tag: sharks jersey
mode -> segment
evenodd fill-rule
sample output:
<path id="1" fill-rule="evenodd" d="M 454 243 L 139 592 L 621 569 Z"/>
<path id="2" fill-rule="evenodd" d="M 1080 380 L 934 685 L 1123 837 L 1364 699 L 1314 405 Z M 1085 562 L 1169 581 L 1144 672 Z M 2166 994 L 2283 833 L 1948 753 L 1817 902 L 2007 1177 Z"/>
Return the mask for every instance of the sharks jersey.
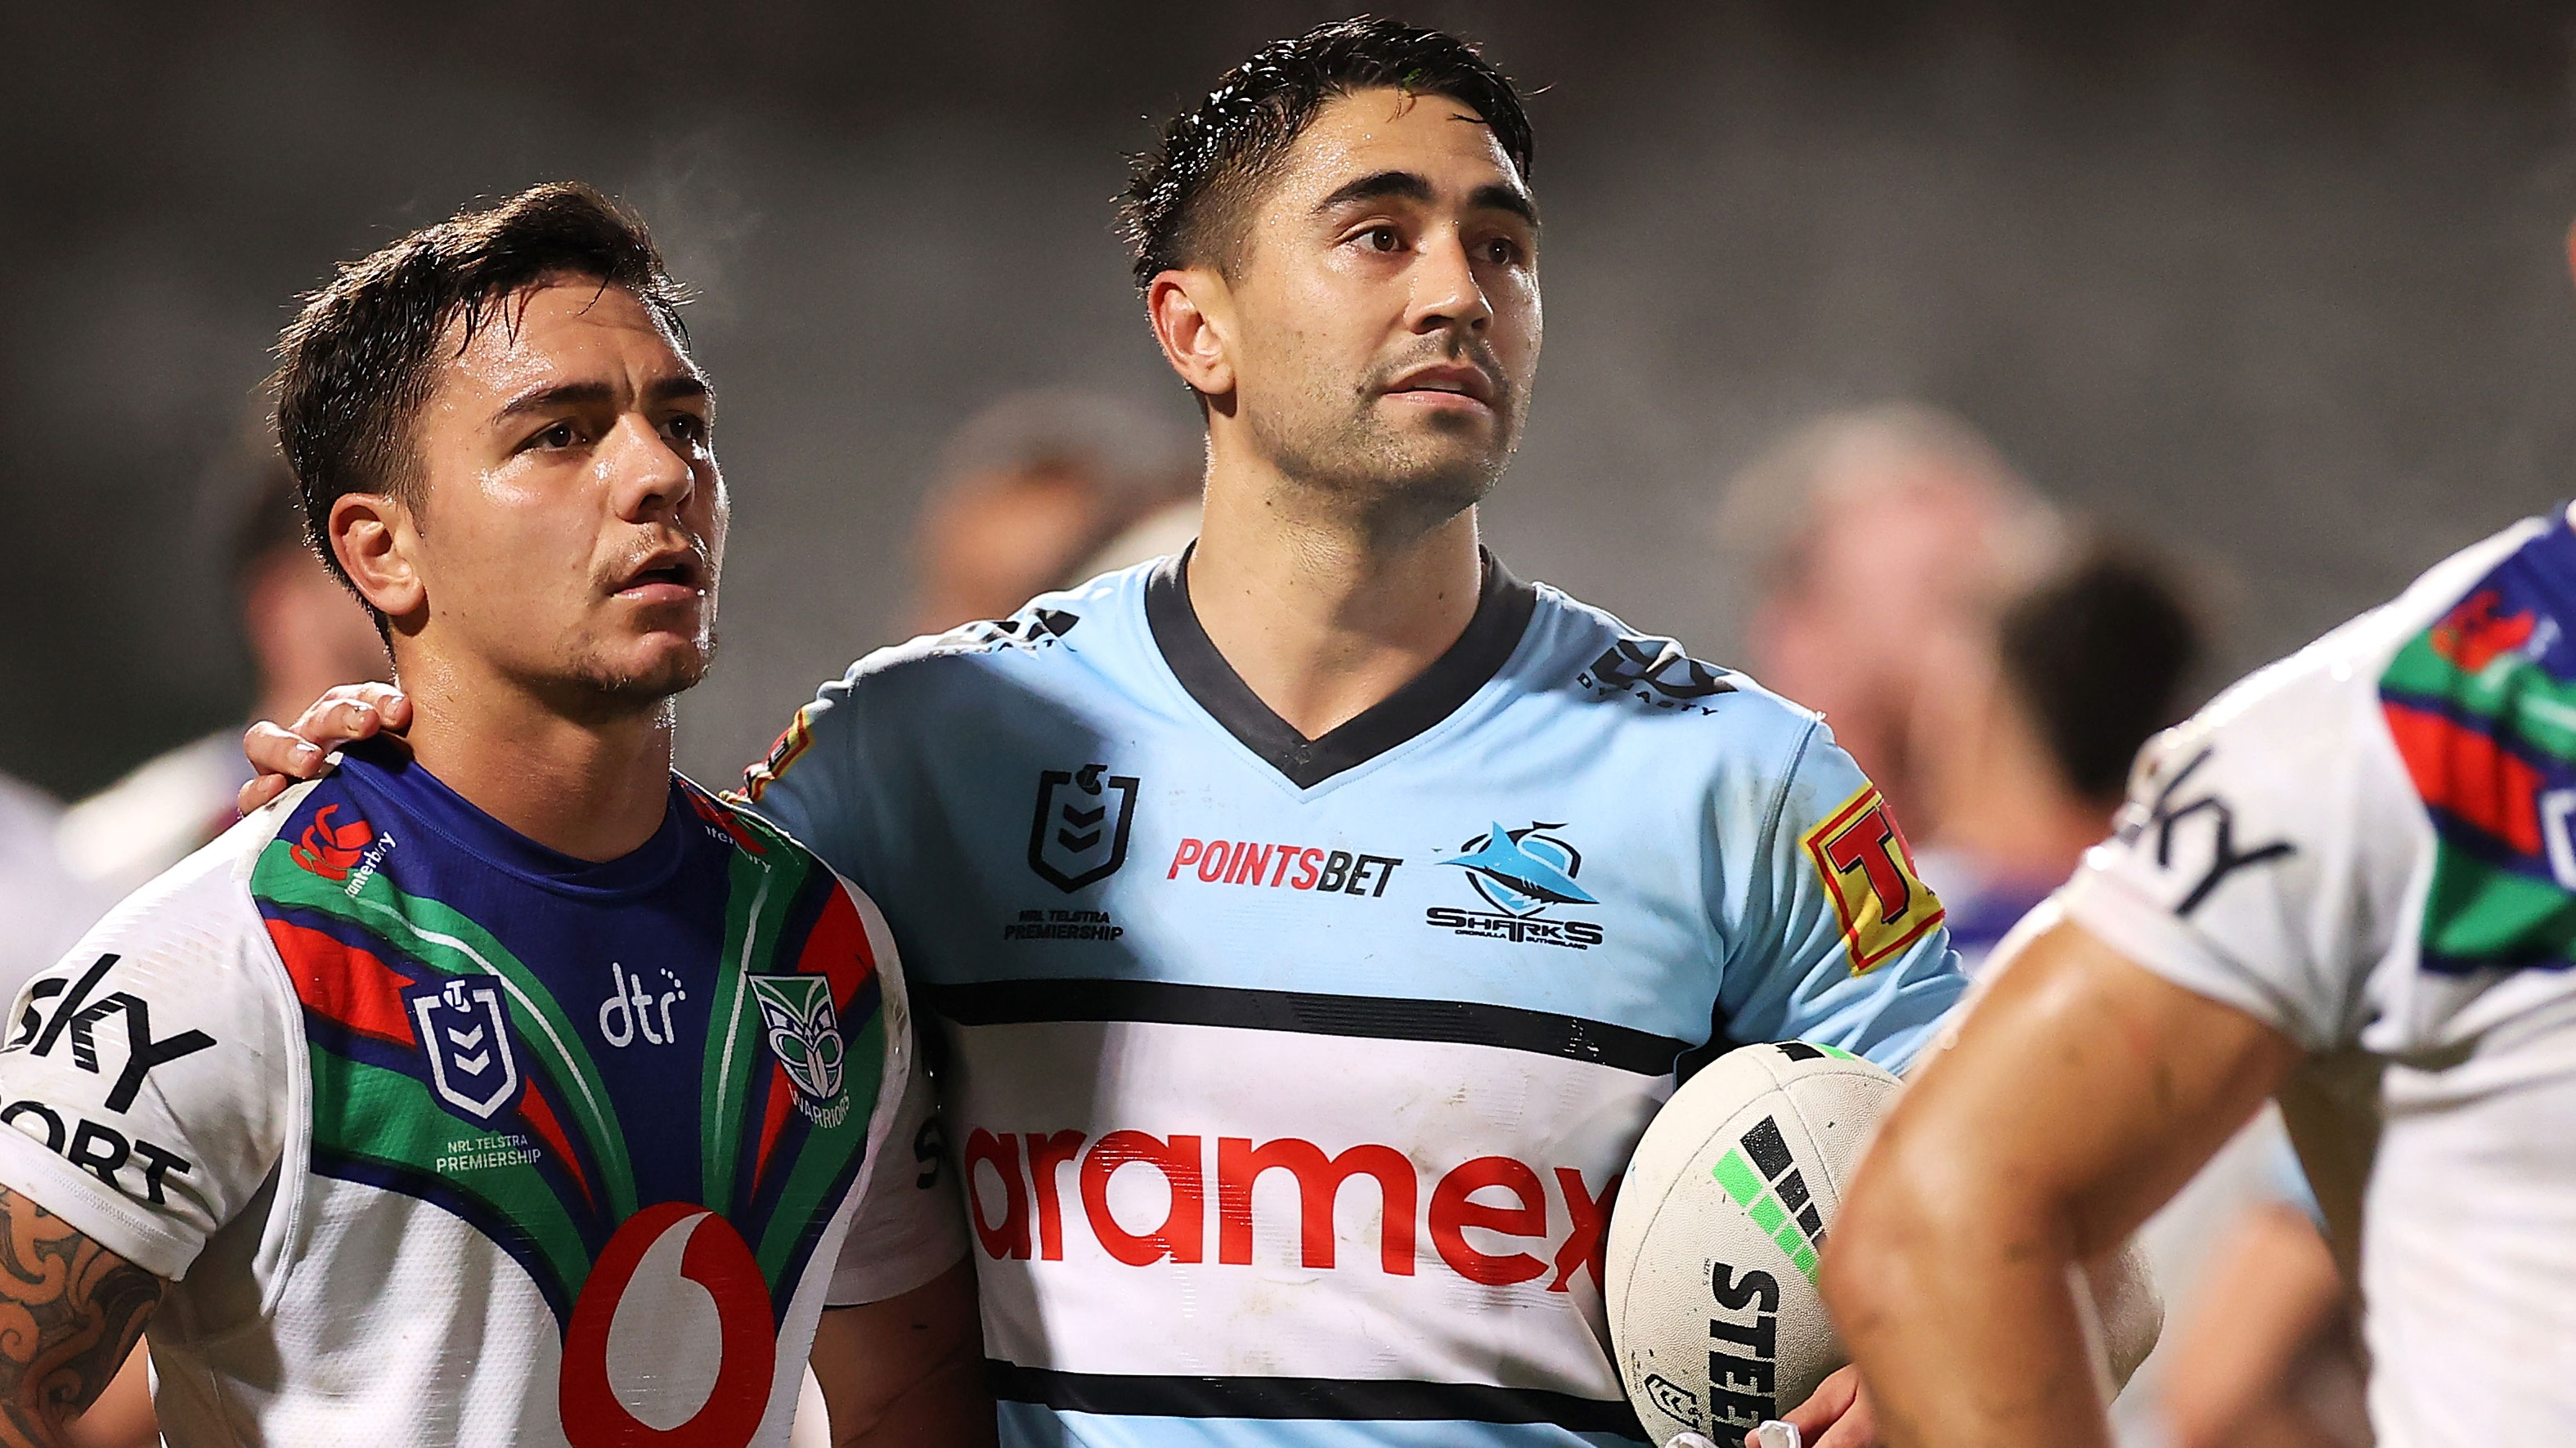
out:
<path id="1" fill-rule="evenodd" d="M 1163 560 L 1038 600 L 1016 618 L 878 653 L 821 692 L 747 781 L 758 805 L 883 901 L 943 1050 L 943 1125 L 964 1181 L 1004 1442 L 1015 1445 L 1562 1444 L 1636 1437 L 1612 1364 L 1599 1294 L 1603 1231 L 1629 1152 L 1677 1076 L 1734 1043 L 1809 1036 L 1900 1066 L 1961 992 L 1940 915 L 1885 804 L 1812 715 L 1548 588 L 1519 584 L 1488 560 L 1475 617 L 1457 644 L 1407 687 L 1321 739 L 1305 740 L 1264 706 L 1211 645 L 1188 602 L 1185 560 Z"/>
<path id="2" fill-rule="evenodd" d="M 820 1310 L 885 1297 L 927 1281 L 964 1250 L 952 1198 L 919 1188 L 914 1136 L 927 1122 L 926 1091 L 913 1093 L 909 1006 L 894 953 L 874 908 L 776 830 L 674 779 L 660 832 L 633 855 L 598 865 L 561 856 L 508 830 L 414 765 L 355 749 L 339 773 L 261 810 L 130 899 L 19 998 L 0 1081 L 0 1182 L 169 1284 L 148 1325 L 161 1429 L 174 1448 L 200 1444 L 784 1445 Z"/>
<path id="3" fill-rule="evenodd" d="M 2096 848 L 2060 896 L 2069 917 L 2147 969 L 2271 1025 L 2310 1053 L 2281 1103 L 2340 1250 L 2359 1259 L 2377 1440 L 2394 1448 L 2576 1440 L 2576 1029 L 2576 533 L 2559 514 L 2525 522 L 2438 565 L 2402 596 L 2242 683 L 2143 753 L 2117 837 Z"/>

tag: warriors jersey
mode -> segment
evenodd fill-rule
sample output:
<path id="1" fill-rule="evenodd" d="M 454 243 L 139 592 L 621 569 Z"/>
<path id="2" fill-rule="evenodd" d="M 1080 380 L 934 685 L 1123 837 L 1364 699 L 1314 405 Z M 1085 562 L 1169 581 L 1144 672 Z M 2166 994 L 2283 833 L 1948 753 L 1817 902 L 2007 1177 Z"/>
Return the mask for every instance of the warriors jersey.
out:
<path id="1" fill-rule="evenodd" d="M 2274 1027 L 2311 1054 L 2283 1105 L 2340 1249 L 2358 1253 L 2378 1441 L 2393 1448 L 2576 1440 L 2576 985 L 2576 534 L 2557 515 L 2519 525 L 2438 565 L 2402 596 L 2242 683 L 2143 753 L 2116 838 L 2093 850 L 2059 898 L 2071 918 L 2149 970 Z"/>
<path id="2" fill-rule="evenodd" d="M 1211 645 L 1189 604 L 1184 562 L 1165 560 L 1038 600 L 1016 618 L 876 654 L 821 692 L 749 781 L 760 805 L 882 900 L 945 1052 L 942 1113 L 967 1190 L 989 1350 L 1008 1444 L 1559 1444 L 1635 1437 L 1608 1349 L 1600 1296 L 1602 1233 L 1627 1156 L 1677 1074 L 1738 1042 L 1809 1036 L 1901 1065 L 1961 990 L 1940 919 L 1885 804 L 1812 715 L 1548 588 L 1520 585 L 1488 561 L 1473 622 L 1420 678 L 1322 739 L 1306 740 L 1264 706 Z"/>
<path id="3" fill-rule="evenodd" d="M 662 828 L 643 849 L 605 864 L 569 859 L 512 832 L 413 764 L 354 750 L 338 774 L 259 811 L 131 898 L 19 997 L 0 1083 L 0 1182 L 169 1284 L 148 1325 L 161 1429 L 170 1445 L 623 1444 L 670 1440 L 710 1448 L 785 1443 L 810 1342 L 823 1306 L 887 1297 L 929 1280 L 964 1249 L 952 1199 L 920 1189 L 907 994 L 875 909 L 775 829 L 674 779 Z"/>

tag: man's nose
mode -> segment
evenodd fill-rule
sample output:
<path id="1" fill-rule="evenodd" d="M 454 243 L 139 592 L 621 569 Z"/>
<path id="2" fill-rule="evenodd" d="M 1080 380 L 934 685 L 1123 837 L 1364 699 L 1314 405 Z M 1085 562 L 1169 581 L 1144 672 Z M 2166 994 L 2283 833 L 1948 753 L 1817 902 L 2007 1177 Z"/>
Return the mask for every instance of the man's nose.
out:
<path id="1" fill-rule="evenodd" d="M 617 516 L 630 522 L 678 514 L 698 487 L 696 473 L 690 460 L 647 418 L 631 412 L 620 417 L 599 457 L 607 471 Z"/>
<path id="2" fill-rule="evenodd" d="M 1444 327 L 1460 327 L 1480 332 L 1494 315 L 1462 238 L 1454 231 L 1443 230 L 1423 239 L 1414 278 L 1414 331 L 1428 332 Z"/>

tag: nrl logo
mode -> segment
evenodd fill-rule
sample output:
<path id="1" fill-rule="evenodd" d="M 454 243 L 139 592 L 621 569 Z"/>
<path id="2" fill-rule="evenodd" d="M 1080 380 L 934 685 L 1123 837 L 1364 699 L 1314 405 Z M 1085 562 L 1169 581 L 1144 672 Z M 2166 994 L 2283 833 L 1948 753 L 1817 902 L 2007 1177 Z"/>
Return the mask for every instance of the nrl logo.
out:
<path id="1" fill-rule="evenodd" d="M 442 1101 L 471 1119 L 489 1126 L 518 1096 L 522 1078 L 513 1056 L 502 989 L 498 981 L 451 978 L 417 985 L 405 993 L 430 1068 L 432 1086 Z"/>
<path id="2" fill-rule="evenodd" d="M 796 1090 L 798 1110 L 822 1127 L 837 1126 L 849 1107 L 842 1089 L 845 1049 L 826 976 L 801 974 L 747 976 L 762 1016 L 767 1044 Z"/>
<path id="3" fill-rule="evenodd" d="M 1105 776 L 1106 765 L 1094 763 L 1075 771 L 1048 770 L 1041 773 L 1027 861 L 1037 875 L 1068 894 L 1113 875 L 1126 859 L 1138 786 L 1136 776 Z"/>

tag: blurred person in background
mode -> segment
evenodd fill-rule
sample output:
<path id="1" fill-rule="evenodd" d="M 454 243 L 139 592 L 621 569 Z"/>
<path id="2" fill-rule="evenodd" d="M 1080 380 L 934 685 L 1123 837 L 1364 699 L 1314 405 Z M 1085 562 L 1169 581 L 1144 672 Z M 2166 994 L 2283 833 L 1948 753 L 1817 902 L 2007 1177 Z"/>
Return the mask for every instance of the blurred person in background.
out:
<path id="1" fill-rule="evenodd" d="M 940 476 L 925 498 L 915 529 L 916 600 L 911 621 L 914 633 L 938 634 L 972 621 L 1007 618 L 1032 597 L 1144 559 L 1180 551 L 1198 533 L 1200 453 L 1187 432 L 1160 411 L 1125 397 L 1072 390 L 1040 390 L 1007 397 L 982 409 L 962 427 L 945 449 Z"/>
<path id="2" fill-rule="evenodd" d="M 2167 1338 L 2168 1357 L 2158 1383 L 2157 1406 L 2171 1448 L 2368 1448 L 2372 1441 L 2364 1399 L 2367 1366 L 2361 1348 L 2359 1315 L 2324 1234 L 2324 1220 L 2289 1142 L 2272 1127 L 2272 1189 L 2245 1209 L 2212 1249 L 2197 1301 Z"/>
<path id="3" fill-rule="evenodd" d="M 2171 571 L 2135 545 L 2091 544 L 2005 606 L 1990 628 L 1972 635 L 1953 618 L 1951 632 L 1924 639 L 1918 654 L 1938 681 L 1918 690 L 1920 727 L 1913 741 L 1915 776 L 1925 795 L 1931 825 L 1918 861 L 1947 906 L 1954 945 L 1972 973 L 2008 931 L 2068 876 L 2085 850 L 2108 833 L 2138 748 L 2187 713 L 2186 684 L 2206 651 L 2202 630 Z"/>
<path id="4" fill-rule="evenodd" d="M 384 647 L 365 610 L 328 572 L 307 542 L 293 479 L 271 442 L 242 449 L 249 463 L 230 534 L 229 576 L 256 682 L 251 718 L 275 718 L 338 681 L 390 678 Z M 102 907 L 153 878 L 229 827 L 237 817 L 234 794 L 250 777 L 238 729 L 227 728 L 159 755 L 64 813 L 54 840 L 64 868 L 91 888 Z"/>
<path id="5" fill-rule="evenodd" d="M 61 863 L 54 844 L 60 807 L 40 790 L 0 774 L 0 923 L 0 999 L 13 999 L 28 977 L 54 962 L 114 899 L 69 872 Z M 247 762 L 235 761 L 247 776 Z"/>
<path id="6" fill-rule="evenodd" d="M 1800 428 L 1736 475 L 1718 512 L 1719 543 L 1757 590 L 1746 631 L 1747 662 L 1766 685 L 1824 714 L 1841 743 L 1904 817 L 1929 837 L 1937 823 L 1923 773 L 1929 735 L 1963 708 L 1939 697 L 1950 684 L 1940 666 L 1956 649 L 1927 649 L 1926 640 L 1976 640 L 1989 635 L 2003 606 L 2045 574 L 2058 555 L 2063 529 L 2055 511 L 1975 428 L 1948 413 L 1916 403 L 1895 402 L 1826 415 Z"/>

